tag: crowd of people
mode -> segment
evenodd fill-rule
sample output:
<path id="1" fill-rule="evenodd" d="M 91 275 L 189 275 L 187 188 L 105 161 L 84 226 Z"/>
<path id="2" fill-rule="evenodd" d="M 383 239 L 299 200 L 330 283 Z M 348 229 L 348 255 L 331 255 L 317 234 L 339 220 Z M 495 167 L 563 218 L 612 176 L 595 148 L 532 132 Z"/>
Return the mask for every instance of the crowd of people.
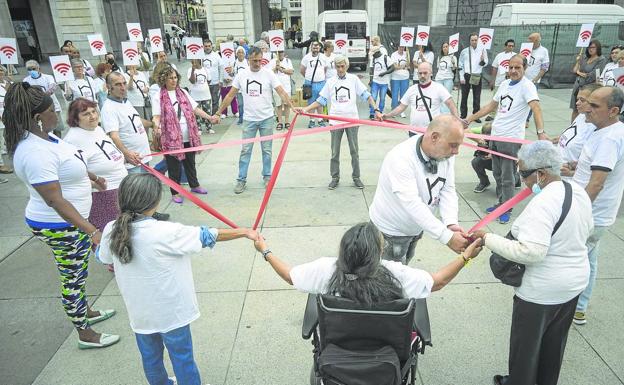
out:
<path id="1" fill-rule="evenodd" d="M 33 59 L 26 63 L 28 77 L 14 83 L 0 65 L 0 127 L 17 176 L 27 187 L 30 197 L 25 212 L 26 223 L 34 235 L 52 248 L 61 279 L 63 308 L 77 330 L 80 349 L 109 347 L 120 340 L 119 335 L 96 332 L 91 326 L 116 314 L 114 309 L 91 310 L 85 293 L 91 252 L 115 274 L 150 384 L 173 384 L 162 362 L 163 348 L 168 349 L 178 384 L 200 384 L 199 371 L 193 357 L 189 324 L 199 317 L 190 256 L 220 241 L 247 238 L 281 278 L 303 292 L 337 294 L 367 305 L 403 297 L 423 298 L 444 287 L 485 247 L 509 261 L 527 266 L 520 284 L 514 289 L 508 375 L 494 375 L 494 384 L 557 384 L 571 322 L 585 325 L 591 293 L 595 285 L 600 239 L 615 221 L 624 189 L 624 92 L 614 84 L 612 69 L 624 66 L 624 48 L 614 45 L 608 60 L 602 57 L 601 43 L 594 39 L 572 68 L 577 77 L 571 94 L 572 124 L 553 137 L 546 135 L 538 87 L 549 66 L 548 52 L 537 33 L 530 34 L 533 50 L 529 58 L 514 52 L 515 40 L 506 40 L 504 50 L 492 59 L 492 99 L 483 104 L 480 99 L 489 53 L 478 48 L 476 33 L 457 58 L 444 42 L 437 58 L 430 45 L 418 47 L 412 59 L 402 46 L 390 55 L 377 36 L 371 39 L 369 88 L 358 76 L 348 73 L 349 58 L 333 54 L 333 44 L 310 37 L 309 50 L 299 65 L 308 106 L 295 106 L 292 101 L 294 64 L 282 50 L 262 64 L 269 49 L 268 34 L 250 48 L 242 38 L 236 45 L 236 60 L 227 62 L 209 39 L 203 40 L 205 59 L 193 60 L 186 74 L 189 89 L 181 88 L 182 75 L 164 52 L 152 56 L 140 50 L 141 66 L 118 66 L 112 53 L 94 68 L 68 40 L 60 50 L 70 56 L 75 79 L 64 84 L 61 93 L 69 105 L 65 120 L 56 93 L 59 86 Z M 243 139 L 273 134 L 273 130 L 290 130 L 289 112 L 327 114 L 336 118 L 359 118 L 357 100 L 368 103 L 370 119 L 382 120 L 409 113 L 410 126 L 424 128 L 424 132 L 413 132 L 385 155 L 369 212 L 370 222 L 355 225 L 342 236 L 338 258 L 325 258 L 292 268 L 272 252 L 262 235 L 253 229 L 219 229 L 168 222 L 169 214 L 157 212 L 163 190 L 159 180 L 147 171 L 153 151 L 177 151 L 201 145 L 202 129 L 209 134 L 229 113 L 237 118 Z M 522 181 L 535 194 L 513 223 L 507 237 L 480 230 L 468 234 L 459 223 L 459 206 L 455 183 L 455 158 L 468 130 L 497 137 L 484 143 L 472 163 L 480 182 L 473 191 L 480 194 L 491 185 L 485 170 L 491 168 L 496 185 L 497 202 L 485 211 L 492 212 L 514 196 Z M 206 195 L 197 172 L 194 150 L 169 154 L 153 167 L 177 183 L 187 183 L 192 193 Z M 339 187 L 341 139 L 346 134 L 351 157 L 353 186 L 361 188 L 357 126 L 331 131 L 330 191 Z M 460 256 L 434 274 L 408 266 L 424 233 Z M 244 193 L 254 143 L 242 144 L 234 193 Z M 262 179 L 266 187 L 272 175 L 272 140 L 262 141 Z M 522 145 L 531 115 L 535 121 L 537 141 Z M 457 72 L 462 96 L 459 111 L 451 95 Z M 340 120 L 309 119 L 308 127 L 342 124 Z M 185 54 L 174 36 L 170 43 L 180 59 Z M 172 187 L 171 201 L 180 205 L 185 199 Z M 502 225 L 511 221 L 511 208 L 497 218 Z M 391 93 L 391 107 L 384 112 L 387 92 Z M 10 167 L 0 163 L 0 173 L 14 172 Z M 472 93 L 472 114 L 468 115 L 468 94 Z M 410 68 L 413 72 L 413 85 L 409 86 Z M 487 120 L 483 127 L 468 126 Z"/>

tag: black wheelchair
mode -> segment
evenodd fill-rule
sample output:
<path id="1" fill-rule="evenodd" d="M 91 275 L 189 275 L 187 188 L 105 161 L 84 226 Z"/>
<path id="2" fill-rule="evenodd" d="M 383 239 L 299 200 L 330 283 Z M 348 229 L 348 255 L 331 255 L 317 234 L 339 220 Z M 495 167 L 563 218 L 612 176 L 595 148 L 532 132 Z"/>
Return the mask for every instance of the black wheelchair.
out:
<path id="1" fill-rule="evenodd" d="M 415 385 L 418 354 L 424 354 L 426 344 L 432 347 L 429 318 L 425 299 L 401 299 L 389 302 L 376 304 L 369 309 L 351 300 L 331 295 L 309 295 L 305 311 L 302 329 L 302 335 L 305 340 L 312 338 L 314 361 L 310 377 L 310 385 Z"/>

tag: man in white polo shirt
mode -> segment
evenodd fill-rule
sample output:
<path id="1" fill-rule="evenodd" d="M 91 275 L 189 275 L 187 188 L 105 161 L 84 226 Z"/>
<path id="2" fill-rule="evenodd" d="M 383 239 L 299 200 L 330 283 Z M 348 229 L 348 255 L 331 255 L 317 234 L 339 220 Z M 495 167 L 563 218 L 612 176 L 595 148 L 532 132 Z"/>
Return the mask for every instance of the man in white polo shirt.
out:
<path id="1" fill-rule="evenodd" d="M 261 63 L 263 54 L 260 48 L 254 46 L 250 49 L 248 61 L 249 69 L 238 73 L 234 79 L 230 90 L 213 116 L 214 121 L 219 122 L 221 112 L 226 109 L 240 90 L 242 94 L 245 107 L 245 113 L 243 119 L 242 139 L 254 138 L 258 132 L 260 136 L 272 135 L 274 123 L 273 90 L 280 96 L 283 102 L 293 108 L 292 102 L 277 77 L 268 67 L 262 68 Z M 246 189 L 247 174 L 253 148 L 253 143 L 243 144 L 239 159 L 239 173 L 234 191 L 238 195 Z M 272 141 L 268 140 L 261 142 L 264 186 L 266 187 L 271 177 Z"/>
<path id="2" fill-rule="evenodd" d="M 573 181 L 584 187 L 592 202 L 592 211 L 594 222 L 594 229 L 587 240 L 588 255 L 590 263 L 590 278 L 588 286 L 579 298 L 574 319 L 575 324 L 586 324 L 586 312 L 595 282 L 600 239 L 615 221 L 621 202 L 624 189 L 624 123 L 620 122 L 618 118 L 624 104 L 624 92 L 618 87 L 601 87 L 590 94 L 589 99 L 589 110 L 586 114 L 586 121 L 595 125 L 596 129 L 584 145 L 573 176 Z"/>
<path id="3" fill-rule="evenodd" d="M 325 55 L 320 54 L 320 50 L 321 44 L 317 41 L 313 41 L 310 45 L 311 52 L 305 55 L 301 60 L 300 71 L 301 75 L 304 76 L 304 85 L 310 85 L 312 94 L 307 103 L 310 105 L 317 99 L 320 91 L 325 84 L 326 78 L 326 73 L 328 66 Z M 314 127 L 315 125 L 313 118 L 310 118 L 308 128 Z M 325 122 L 321 119 L 318 119 L 318 126 L 325 126 Z M 319 107 L 315 112 L 322 115 L 322 107 Z"/>
<path id="4" fill-rule="evenodd" d="M 410 116 L 410 126 L 425 128 L 437 116 L 441 114 L 441 106 L 445 104 L 453 116 L 458 116 L 458 112 L 453 100 L 449 92 L 442 84 L 432 81 L 432 65 L 426 61 L 418 65 L 418 83 L 410 86 L 405 94 L 401 99 L 399 105 L 389 113 L 383 115 L 384 119 L 396 116 L 402 113 L 409 106 L 411 107 Z M 409 136 L 416 135 L 411 130 Z"/>
<path id="5" fill-rule="evenodd" d="M 519 53 L 510 59 L 508 72 L 510 78 L 502 82 L 492 100 L 478 111 L 466 118 L 466 125 L 496 110 L 496 115 L 492 124 L 492 136 L 521 139 L 525 139 L 525 122 L 530 110 L 534 112 L 539 139 L 548 139 L 544 132 L 542 114 L 536 88 L 534 84 L 524 76 L 527 65 L 527 59 Z M 492 154 L 492 167 L 493 175 L 496 181 L 496 190 L 498 201 L 495 205 L 486 209 L 488 213 L 493 211 L 502 203 L 514 197 L 516 165 L 516 161 Z M 516 158 L 521 144 L 498 141 L 490 141 L 490 149 Z M 511 210 L 499 216 L 499 223 L 504 224 L 509 222 L 511 215 Z"/>
<path id="6" fill-rule="evenodd" d="M 325 106 L 329 103 L 329 114 L 335 116 L 358 119 L 357 99 L 359 98 L 368 102 L 375 112 L 377 118 L 381 120 L 381 114 L 375 102 L 365 86 L 357 76 L 347 73 L 350 61 L 345 56 L 339 55 L 334 58 L 334 63 L 337 75 L 329 79 L 321 90 L 318 99 L 305 108 L 298 110 L 305 113 L 321 106 Z M 339 185 L 340 172 L 339 168 L 340 162 L 340 150 L 342 137 L 345 130 L 350 150 L 353 182 L 355 187 L 363 189 L 364 185 L 360 178 L 358 139 L 358 126 L 331 131 L 331 147 L 332 155 L 330 163 L 330 173 L 332 178 L 328 186 L 329 190 L 333 190 Z M 330 125 L 337 125 L 345 122 L 329 120 Z"/>
<path id="7" fill-rule="evenodd" d="M 414 253 L 416 244 L 424 232 L 458 253 L 468 246 L 469 242 L 463 230 L 458 224 L 458 200 L 455 188 L 454 156 L 458 153 L 459 147 L 463 141 L 464 133 L 462 122 L 456 117 L 449 115 L 441 115 L 433 119 L 425 134 L 418 134 L 395 146 L 386 156 L 382 164 L 376 192 L 369 210 L 370 219 L 384 235 L 385 242 L 382 258 L 408 264 Z M 441 220 L 433 214 L 439 209 Z"/>

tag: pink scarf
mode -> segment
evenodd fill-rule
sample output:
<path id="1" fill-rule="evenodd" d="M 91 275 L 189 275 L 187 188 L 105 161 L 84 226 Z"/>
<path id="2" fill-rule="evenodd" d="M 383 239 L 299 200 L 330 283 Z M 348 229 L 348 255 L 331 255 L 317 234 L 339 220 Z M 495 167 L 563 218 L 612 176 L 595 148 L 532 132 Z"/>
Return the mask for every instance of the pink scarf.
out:
<path id="1" fill-rule="evenodd" d="M 167 151 L 183 149 L 182 133 L 176 110 L 174 108 L 168 93 L 166 87 L 162 87 L 160 93 L 161 117 L 161 143 L 163 151 Z M 185 93 L 177 86 L 175 90 L 177 100 L 187 122 L 190 142 L 190 146 L 193 147 L 201 145 L 201 139 L 198 134 L 198 127 L 192 107 Z M 185 153 L 173 155 L 179 160 L 185 159 Z"/>

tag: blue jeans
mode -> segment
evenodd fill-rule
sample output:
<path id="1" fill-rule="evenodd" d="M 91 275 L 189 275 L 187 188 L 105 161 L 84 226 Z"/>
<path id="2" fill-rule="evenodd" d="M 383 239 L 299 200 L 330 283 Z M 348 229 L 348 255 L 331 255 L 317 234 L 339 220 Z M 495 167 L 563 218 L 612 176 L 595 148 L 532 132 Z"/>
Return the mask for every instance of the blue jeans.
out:
<path id="1" fill-rule="evenodd" d="M 255 121 L 255 122 L 244 120 L 242 128 L 242 139 L 254 138 L 259 130 L 260 137 L 261 136 L 273 135 L 273 126 L 274 116 L 261 121 Z M 242 147 L 239 160 L 239 172 L 238 181 L 246 182 L 246 179 L 254 143 L 242 144 Z M 262 158 L 262 175 L 265 177 L 271 177 L 272 146 L 272 140 L 270 140 L 261 142 Z"/>
<path id="2" fill-rule="evenodd" d="M 155 165 L 154 168 L 157 172 L 158 171 L 163 174 L 167 173 L 168 169 L 168 168 L 165 157 L 160 162 Z M 183 184 L 187 184 L 188 182 L 187 176 L 183 166 L 181 165 L 180 164 L 181 172 L 180 183 Z M 130 170 L 127 171 L 130 173 Z"/>
<path id="3" fill-rule="evenodd" d="M 317 82 L 313 82 L 311 83 L 310 81 L 304 80 L 304 84 L 311 85 L 311 89 L 312 93 L 311 98 L 307 100 L 307 105 L 311 105 L 314 101 L 316 101 L 319 96 L 320 92 L 324 86 L 326 82 L 325 80 Z"/>
<path id="4" fill-rule="evenodd" d="M 168 375 L 163 362 L 163 351 L 166 346 L 177 381 L 178 385 L 201 385 L 200 373 L 194 360 L 190 324 L 173 330 L 166 333 L 142 334 L 135 333 L 138 348 L 141 354 L 144 371 L 149 385 L 173 385 L 173 381 L 168 379 Z"/>
<path id="5" fill-rule="evenodd" d="M 238 111 L 239 115 L 238 122 L 240 124 L 242 124 L 243 120 L 244 110 L 244 100 L 242 94 L 243 93 L 237 93 L 236 96 L 237 101 L 238 105 Z"/>
<path id="6" fill-rule="evenodd" d="M 401 98 L 406 92 L 409 86 L 409 79 L 402 80 L 391 80 L 391 84 L 390 84 L 392 92 L 392 103 L 391 105 L 392 109 L 396 108 L 400 103 Z"/>
<path id="7" fill-rule="evenodd" d="M 588 256 L 590 267 L 590 274 L 588 286 L 585 289 L 580 296 L 576 307 L 576 311 L 585 312 L 587 309 L 592 292 L 595 283 L 597 270 L 597 260 L 599 252 L 599 244 L 600 240 L 608 228 L 605 226 L 595 226 L 593 231 L 587 240 L 586 245 L 588 249 Z"/>
<path id="8" fill-rule="evenodd" d="M 371 94 L 373 98 L 377 104 L 380 111 L 384 112 L 386 94 L 388 89 L 388 84 L 380 84 L 372 81 L 371 90 Z M 370 115 L 374 115 L 374 109 L 371 107 L 369 107 Z"/>

